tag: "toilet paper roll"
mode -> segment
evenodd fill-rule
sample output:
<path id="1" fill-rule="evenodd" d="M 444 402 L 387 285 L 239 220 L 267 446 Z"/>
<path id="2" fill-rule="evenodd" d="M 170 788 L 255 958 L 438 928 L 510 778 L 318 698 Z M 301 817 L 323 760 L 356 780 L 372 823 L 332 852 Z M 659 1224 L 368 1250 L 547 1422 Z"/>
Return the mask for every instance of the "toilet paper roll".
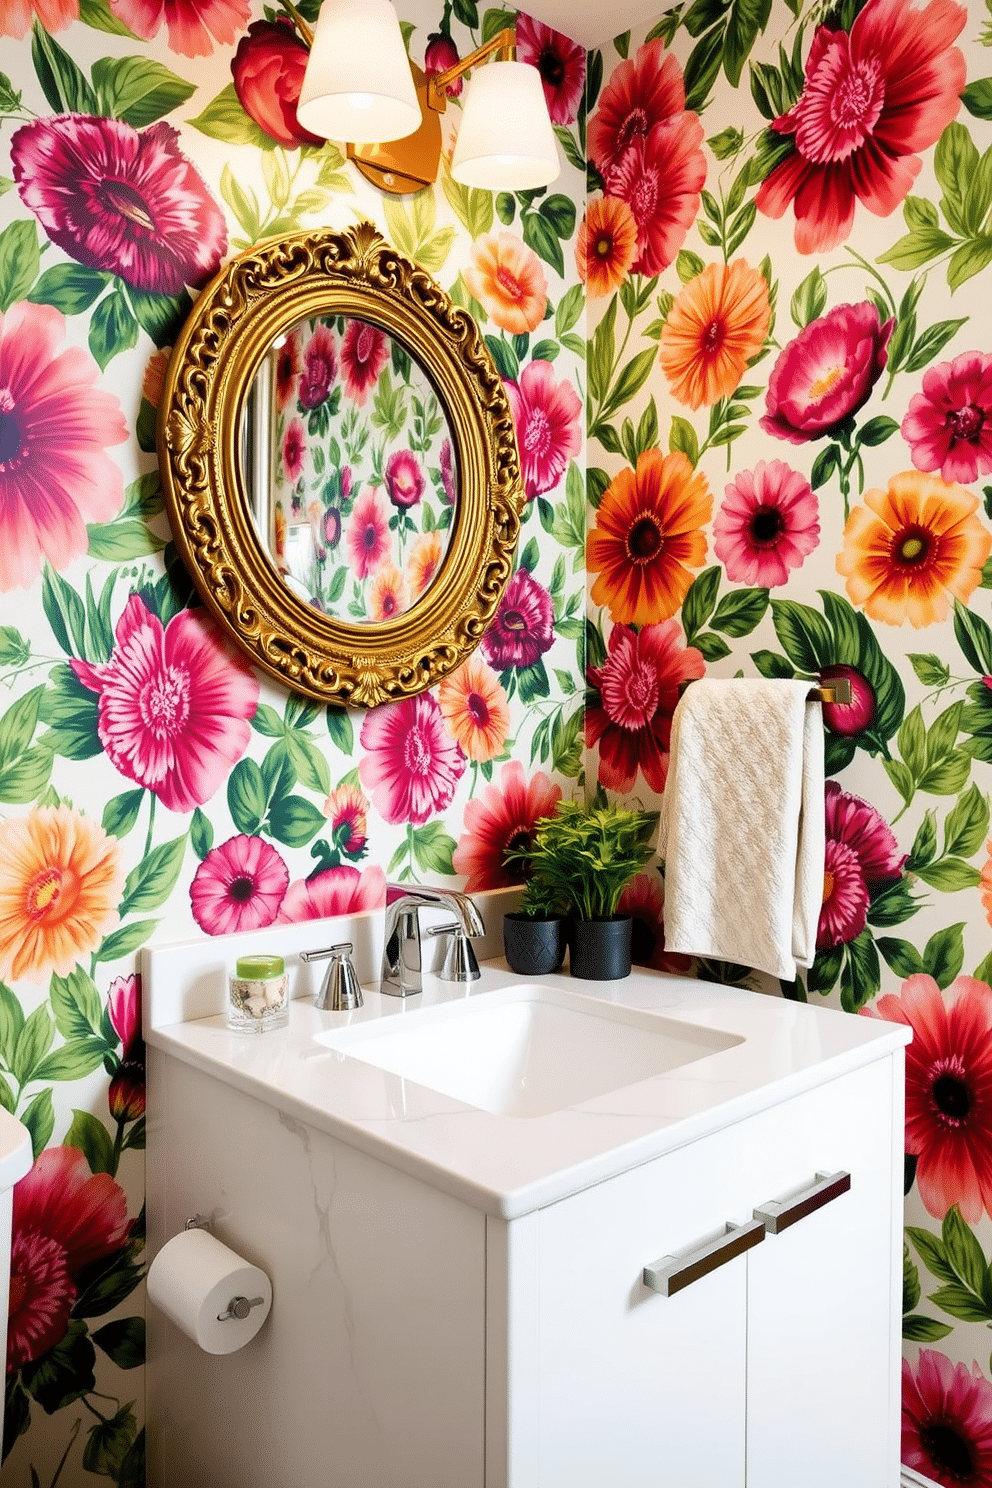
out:
<path id="1" fill-rule="evenodd" d="M 250 1264 L 204 1229 L 190 1228 L 169 1240 L 152 1261 L 147 1278 L 148 1298 L 206 1353 L 221 1355 L 239 1350 L 259 1332 L 271 1308 L 272 1290 L 268 1276 L 259 1268 Z"/>

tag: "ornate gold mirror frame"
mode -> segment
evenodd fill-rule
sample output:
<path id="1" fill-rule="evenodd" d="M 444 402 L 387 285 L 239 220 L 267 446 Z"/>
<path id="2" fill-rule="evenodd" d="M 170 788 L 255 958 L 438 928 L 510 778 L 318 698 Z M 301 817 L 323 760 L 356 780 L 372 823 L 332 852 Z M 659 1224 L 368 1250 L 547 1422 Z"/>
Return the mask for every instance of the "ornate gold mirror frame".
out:
<path id="1" fill-rule="evenodd" d="M 165 497 L 175 542 L 206 605 L 249 658 L 275 679 L 321 702 L 369 707 L 410 696 L 434 685 L 476 648 L 509 581 L 524 501 L 515 431 L 503 383 L 475 323 L 424 270 L 389 246 L 368 222 L 351 229 L 302 234 L 262 244 L 230 262 L 201 293 L 172 353 L 159 412 L 158 447 Z M 386 622 L 358 626 L 324 614 L 293 594 L 283 582 L 255 526 L 241 466 L 240 435 L 245 407 L 258 367 L 275 341 L 304 320 L 335 315 L 361 318 L 390 334 L 418 361 L 437 391 L 451 430 L 459 487 L 447 550 L 434 582 L 409 610 Z"/>

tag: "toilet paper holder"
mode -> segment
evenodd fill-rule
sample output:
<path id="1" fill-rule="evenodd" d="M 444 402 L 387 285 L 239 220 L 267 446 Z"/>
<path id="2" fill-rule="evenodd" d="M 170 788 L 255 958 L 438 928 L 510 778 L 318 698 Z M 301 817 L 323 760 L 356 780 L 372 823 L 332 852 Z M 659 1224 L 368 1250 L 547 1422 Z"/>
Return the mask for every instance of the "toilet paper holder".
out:
<path id="1" fill-rule="evenodd" d="M 226 1310 L 216 1315 L 218 1321 L 234 1320 L 243 1322 L 249 1315 L 253 1307 L 265 1305 L 264 1297 L 247 1298 L 241 1295 L 235 1295 L 231 1299 Z M 200 1229 L 211 1232 L 211 1222 L 209 1217 L 196 1213 L 186 1220 L 183 1230 Z"/>

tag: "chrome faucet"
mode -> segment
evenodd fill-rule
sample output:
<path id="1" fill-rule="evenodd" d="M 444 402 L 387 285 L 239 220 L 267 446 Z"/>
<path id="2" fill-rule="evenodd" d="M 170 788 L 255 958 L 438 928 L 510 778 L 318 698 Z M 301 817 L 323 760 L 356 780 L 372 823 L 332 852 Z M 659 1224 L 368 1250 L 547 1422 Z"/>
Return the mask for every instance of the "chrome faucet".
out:
<path id="1" fill-rule="evenodd" d="M 387 884 L 387 890 L 401 890 L 402 897 L 386 905 L 386 912 L 380 989 L 382 993 L 394 996 L 405 996 L 422 991 L 422 972 L 419 909 L 426 906 L 442 907 L 451 911 L 457 919 L 459 931 L 467 938 L 484 935 L 484 926 L 480 913 L 471 898 L 458 891 L 400 884 Z"/>

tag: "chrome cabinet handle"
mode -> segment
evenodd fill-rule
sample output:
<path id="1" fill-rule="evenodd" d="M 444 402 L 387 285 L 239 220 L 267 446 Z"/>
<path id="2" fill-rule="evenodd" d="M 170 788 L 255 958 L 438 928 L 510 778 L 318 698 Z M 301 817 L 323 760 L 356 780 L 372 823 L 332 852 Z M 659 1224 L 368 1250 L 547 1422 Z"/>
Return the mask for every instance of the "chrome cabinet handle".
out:
<path id="1" fill-rule="evenodd" d="M 791 1199 L 780 1201 L 769 1201 L 753 1211 L 754 1218 L 763 1222 L 768 1233 L 778 1234 L 850 1190 L 851 1186 L 851 1174 L 845 1170 L 830 1174 L 817 1172 L 815 1183 Z"/>
<path id="2" fill-rule="evenodd" d="M 739 1226 L 727 1223 L 724 1235 L 683 1256 L 663 1256 L 643 1269 L 643 1281 L 646 1286 L 666 1296 L 672 1295 L 762 1242 L 765 1237 L 765 1226 L 763 1221 L 756 1219 Z"/>

